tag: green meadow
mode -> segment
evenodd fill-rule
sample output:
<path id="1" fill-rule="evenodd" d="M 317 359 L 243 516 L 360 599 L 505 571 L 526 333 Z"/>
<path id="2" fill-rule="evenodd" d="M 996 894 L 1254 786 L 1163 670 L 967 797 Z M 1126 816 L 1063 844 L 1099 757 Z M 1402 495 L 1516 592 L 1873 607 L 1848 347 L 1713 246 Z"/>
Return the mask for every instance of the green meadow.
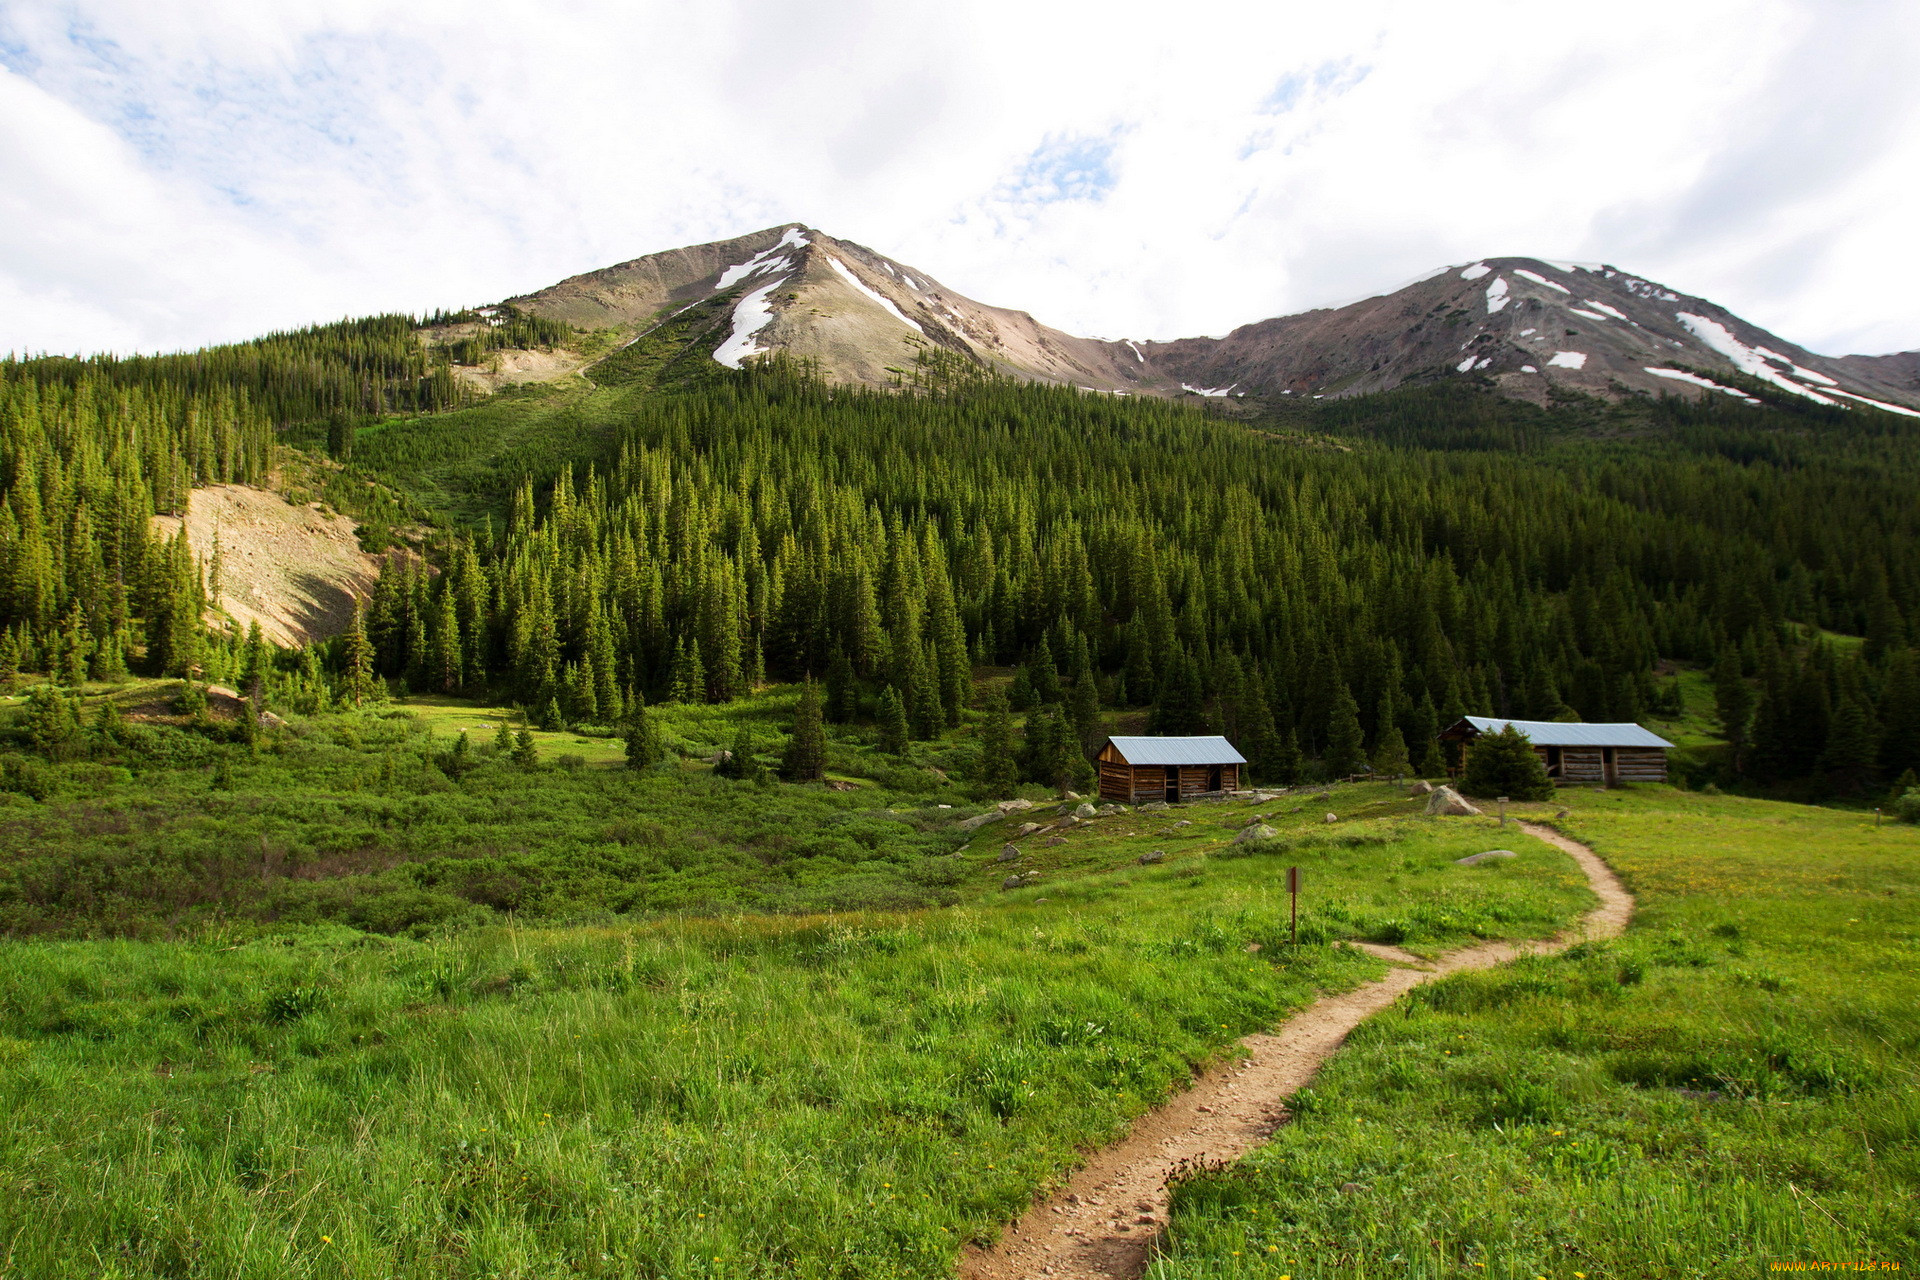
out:
<path id="1" fill-rule="evenodd" d="M 0 1276 L 940 1276 L 1075 1163 L 1246 1033 L 1268 1027 L 1305 1002 L 1380 974 L 1381 963 L 1338 943 L 1365 938 L 1433 948 L 1552 933 L 1592 901 L 1569 859 L 1485 821 L 1434 824 L 1393 787 L 1367 784 L 1255 806 L 1240 802 L 1101 817 L 1053 837 L 1027 836 L 1013 868 L 1040 871 L 1037 884 L 1005 892 L 999 853 L 1018 821 L 1055 820 L 1056 808 L 1007 816 L 920 858 L 949 867 L 956 906 L 902 913 L 666 918 L 564 929 L 493 925 L 408 937 L 327 924 L 165 941 L 6 942 L 0 959 Z M 1289 943 L 1284 867 L 1302 865 L 1308 884 L 1298 949 Z M 1256 853 L 1229 840 L 1257 812 L 1282 831 Z M 1497 842 L 1525 850 L 1514 862 L 1466 869 L 1452 860 Z"/>
<path id="2" fill-rule="evenodd" d="M 1753 1275 L 1806 1263 L 1886 1267 L 1920 1262 L 1920 832 L 1857 813 L 1642 787 L 1622 792 L 1562 792 L 1572 814 L 1557 825 L 1593 846 L 1620 872 L 1640 904 L 1625 938 L 1440 981 L 1363 1026 L 1296 1103 L 1296 1120 L 1243 1162 L 1201 1173 L 1176 1188 L 1169 1248 L 1150 1271 L 1155 1280 L 1213 1277 L 1693 1277 Z"/>

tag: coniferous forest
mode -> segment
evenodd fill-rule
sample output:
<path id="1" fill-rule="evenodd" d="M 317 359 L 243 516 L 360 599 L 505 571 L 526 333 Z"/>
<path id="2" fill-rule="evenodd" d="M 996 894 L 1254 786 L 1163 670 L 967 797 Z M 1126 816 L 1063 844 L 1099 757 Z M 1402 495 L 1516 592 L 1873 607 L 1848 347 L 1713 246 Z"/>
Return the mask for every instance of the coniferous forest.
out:
<path id="1" fill-rule="evenodd" d="M 1678 711 L 1680 669 L 1705 673 L 1728 748 L 1709 780 L 1862 795 L 1920 763 L 1920 568 L 1920 477 L 1911 425 L 1874 412 L 1668 399 L 1536 408 L 1449 383 L 1285 413 L 1220 412 L 972 377 L 922 352 L 916 392 L 832 388 L 786 360 L 658 388 L 551 388 L 463 406 L 445 349 L 428 352 L 405 317 L 379 317 L 184 356 L 0 365 L 0 678 L 111 679 L 127 671 L 258 681 L 260 696 L 316 707 L 385 687 L 512 701 L 540 724 L 626 725 L 648 703 L 725 703 L 769 682 L 819 680 L 829 720 L 902 721 L 912 739 L 932 739 L 960 724 L 976 668 L 1011 668 L 1035 781 L 1081 779 L 1105 709 L 1147 708 L 1152 732 L 1229 734 L 1265 781 L 1443 767 L 1434 732 L 1464 713 L 1622 721 Z M 179 510 L 196 484 L 263 483 L 292 444 L 340 459 L 329 495 L 407 516 L 420 554 L 393 555 L 351 636 L 271 659 L 203 619 L 209 566 L 147 534 L 149 514 Z"/>

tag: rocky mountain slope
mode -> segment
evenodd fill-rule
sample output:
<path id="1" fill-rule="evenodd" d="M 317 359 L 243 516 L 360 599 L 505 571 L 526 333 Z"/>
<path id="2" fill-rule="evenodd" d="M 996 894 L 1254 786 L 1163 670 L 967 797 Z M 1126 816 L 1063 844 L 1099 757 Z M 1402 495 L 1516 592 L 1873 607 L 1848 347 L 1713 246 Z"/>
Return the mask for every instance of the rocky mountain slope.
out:
<path id="1" fill-rule="evenodd" d="M 1124 394 L 1327 398 L 1385 390 L 1409 381 L 1468 376 L 1487 378 L 1505 394 L 1545 403 L 1553 386 L 1610 397 L 1632 392 L 1750 395 L 1726 380 L 1737 373 L 1793 395 L 1828 404 L 1871 404 L 1920 417 L 1920 355 L 1823 357 L 1780 338 L 1715 305 L 1610 266 L 1500 257 L 1441 269 L 1403 288 L 1342 307 L 1259 321 L 1219 338 L 1119 342 L 1077 337 L 1039 323 L 1028 313 L 977 303 L 904 263 L 796 223 L 729 240 L 659 253 L 573 278 L 507 302 L 527 312 L 591 329 L 612 329 L 627 342 L 700 303 L 723 309 L 724 323 L 701 333 L 716 361 L 736 368 L 749 356 L 777 350 L 812 359 L 834 381 L 887 385 L 920 343 L 943 348 L 1013 376 Z"/>

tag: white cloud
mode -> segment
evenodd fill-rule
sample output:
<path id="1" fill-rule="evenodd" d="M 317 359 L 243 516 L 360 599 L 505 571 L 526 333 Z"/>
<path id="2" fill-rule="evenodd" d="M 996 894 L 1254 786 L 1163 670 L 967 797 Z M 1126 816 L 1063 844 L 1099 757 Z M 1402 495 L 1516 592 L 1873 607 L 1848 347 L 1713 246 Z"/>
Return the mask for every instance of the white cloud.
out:
<path id="1" fill-rule="evenodd" d="M 1904 249 L 1920 160 L 1915 6 L 1865 0 L 1839 16 L 1806 0 L 1623 1 L 1604 11 L 1497 3 L 1276 3 L 1110 4 L 1091 22 L 1083 5 L 1035 0 L 940 4 L 871 0 L 713 0 L 697 5 L 579 0 L 564 4 L 75 0 L 0 11 L 0 349 L 175 348 L 348 313 L 482 302 L 645 253 L 798 219 L 908 261 L 964 292 L 1082 333 L 1161 338 L 1209 331 L 1390 288 L 1441 263 L 1509 253 L 1606 260 L 1707 297 L 1814 349 L 1920 347 L 1920 261 Z"/>

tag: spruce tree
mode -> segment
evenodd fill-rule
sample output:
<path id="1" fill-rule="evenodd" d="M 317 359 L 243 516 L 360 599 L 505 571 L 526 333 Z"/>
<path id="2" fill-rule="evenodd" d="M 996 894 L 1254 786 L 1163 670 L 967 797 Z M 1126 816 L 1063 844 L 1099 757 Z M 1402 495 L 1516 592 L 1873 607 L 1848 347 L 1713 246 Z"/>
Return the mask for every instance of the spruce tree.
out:
<path id="1" fill-rule="evenodd" d="M 824 715 L 828 722 L 839 724 L 850 723 L 856 716 L 858 692 L 854 667 L 845 646 L 837 646 L 825 679 L 825 700 Z"/>
<path id="2" fill-rule="evenodd" d="M 1895 654 L 1889 662 L 1879 704 L 1880 766 L 1889 775 L 1912 772 L 1920 767 L 1920 651 L 1905 649 Z"/>
<path id="3" fill-rule="evenodd" d="M 1843 794 L 1860 794 L 1873 786 L 1878 777 L 1878 743 L 1875 723 L 1860 697 L 1850 692 L 1841 698 L 1833 716 L 1831 728 L 1819 764 L 1830 785 Z"/>
<path id="4" fill-rule="evenodd" d="M 1173 736 L 1205 735 L 1209 730 L 1205 706 L 1205 695 L 1193 659 L 1181 649 L 1171 659 L 1158 691 L 1148 728 L 1151 734 Z"/>
<path id="5" fill-rule="evenodd" d="M 636 693 L 631 697 L 626 721 L 623 727 L 626 769 L 635 770 L 645 769 L 665 759 L 665 751 L 659 730 L 645 704 L 644 698 Z"/>
<path id="6" fill-rule="evenodd" d="M 356 604 L 354 615 L 344 643 L 345 691 L 354 706 L 358 708 L 371 692 L 374 650 L 367 636 L 364 605 Z"/>
<path id="7" fill-rule="evenodd" d="M 911 737 L 905 708 L 897 692 L 891 684 L 882 689 L 879 705 L 879 749 L 884 753 L 895 756 L 903 756 L 907 754 Z"/>
<path id="8" fill-rule="evenodd" d="M 514 745 L 511 755 L 513 763 L 523 769 L 531 770 L 538 765 L 539 757 L 537 746 L 530 730 L 524 727 L 514 735 Z"/>
<path id="9" fill-rule="evenodd" d="M 1078 753 L 1073 750 L 1071 731 L 1057 706 L 1044 706 L 1030 714 L 1026 723 L 1024 748 L 1022 757 L 1027 780 L 1055 789 L 1065 788 L 1073 773 L 1072 761 Z"/>
<path id="10" fill-rule="evenodd" d="M 1334 689 L 1327 734 L 1327 747 L 1322 759 L 1322 768 L 1330 780 L 1340 779 L 1363 771 L 1368 767 L 1364 751 L 1364 736 L 1359 722 L 1357 704 L 1343 683 Z"/>
<path id="11" fill-rule="evenodd" d="M 1466 795 L 1489 799 L 1505 797 L 1515 801 L 1544 801 L 1553 799 L 1554 788 L 1543 763 L 1526 735 L 1510 724 L 1497 732 L 1481 734 L 1469 744 L 1461 789 Z"/>
<path id="12" fill-rule="evenodd" d="M 1371 760 L 1373 772 L 1391 777 L 1401 777 L 1412 771 L 1404 737 L 1394 715 L 1394 702 L 1390 695 L 1383 694 L 1377 722 L 1383 726 Z"/>
<path id="13" fill-rule="evenodd" d="M 1729 648 L 1722 650 L 1714 665 L 1712 672 L 1716 712 L 1727 740 L 1731 764 L 1735 772 L 1744 772 L 1756 700 L 1754 690 L 1743 674 L 1737 651 Z"/>
<path id="14" fill-rule="evenodd" d="M 817 781 L 824 776 L 826 765 L 826 745 L 820 691 L 814 681 L 808 680 L 803 685 L 796 709 L 795 721 L 790 740 L 783 758 L 783 772 L 790 781 L 799 782 Z"/>
<path id="15" fill-rule="evenodd" d="M 1104 725 L 1100 713 L 1098 694 L 1094 675 L 1088 669 L 1068 691 L 1066 711 L 1081 752 L 1087 754 L 1097 751 L 1105 739 Z"/>
<path id="16" fill-rule="evenodd" d="M 1003 692 L 996 687 L 987 692 L 984 707 L 985 714 L 978 738 L 973 775 L 981 791 L 990 799 L 1009 799 L 1019 780 L 1019 748 L 1008 703 Z"/>

